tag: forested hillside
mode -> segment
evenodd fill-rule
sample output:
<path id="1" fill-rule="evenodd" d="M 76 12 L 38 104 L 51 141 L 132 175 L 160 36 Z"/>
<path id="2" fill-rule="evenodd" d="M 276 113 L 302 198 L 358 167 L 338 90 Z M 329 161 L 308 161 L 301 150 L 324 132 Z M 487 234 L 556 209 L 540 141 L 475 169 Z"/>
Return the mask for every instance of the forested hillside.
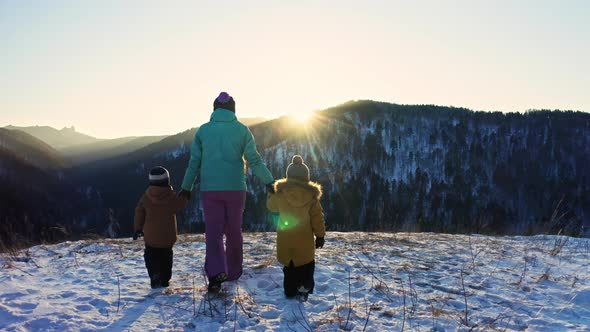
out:
<path id="1" fill-rule="evenodd" d="M 59 152 L 43 141 L 40 140 L 31 135 L 19 130 L 11 130 L 3 128 L 0 128 L 0 148 L 19 156 L 23 160 L 41 169 L 54 170 L 58 170 L 64 168 L 67 164 L 62 156 Z"/>
<path id="2" fill-rule="evenodd" d="M 510 233 L 523 234 L 564 231 L 573 234 L 588 232 L 590 211 L 590 114 L 578 112 L 548 111 L 532 111 L 524 114 L 475 112 L 469 110 L 434 106 L 409 106 L 362 101 L 352 102 L 321 112 L 307 128 L 300 127 L 286 135 L 269 140 L 262 152 L 276 175 L 284 174 L 290 154 L 301 153 L 311 168 L 312 176 L 324 185 L 326 194 L 324 201 L 329 223 L 334 230 L 407 230 L 416 231 Z M 256 137 L 271 137 L 276 130 L 272 127 L 256 127 Z"/>
<path id="3" fill-rule="evenodd" d="M 262 155 L 276 178 L 282 177 L 293 153 L 302 154 L 312 173 L 312 178 L 325 186 L 323 202 L 329 229 L 336 230 L 470 232 L 501 234 L 565 233 L 574 235 L 589 234 L 590 198 L 590 114 L 565 111 L 533 111 L 525 113 L 501 113 L 475 112 L 465 109 L 423 105 L 400 105 L 368 101 L 355 101 L 319 112 L 308 124 L 300 124 L 287 117 L 277 119 L 251 127 Z M 181 139 L 169 138 L 165 149 L 149 147 L 140 154 L 126 157 L 125 163 L 117 163 L 117 167 L 96 165 L 91 176 L 84 177 L 86 170 L 78 170 L 83 181 L 102 194 L 107 207 L 112 208 L 123 232 L 129 233 L 135 203 L 145 188 L 147 171 L 154 165 L 162 165 L 171 170 L 173 184 L 178 187 L 189 157 L 189 137 L 193 132 L 183 134 Z M 251 230 L 273 230 L 272 220 L 264 205 L 266 195 L 260 182 L 250 176 L 244 228 Z M 202 219 L 198 209 L 198 195 L 194 195 L 191 207 L 179 214 L 180 230 L 202 230 Z"/>
<path id="4" fill-rule="evenodd" d="M 13 152 L 0 146 L 0 215 L 0 252 L 10 248 L 27 246 L 37 243 L 59 241 L 78 238 L 83 234 L 115 235 L 120 233 L 115 224 L 110 223 L 108 208 L 101 208 L 102 204 L 100 196 L 90 190 L 86 192 L 79 191 L 76 186 L 68 179 L 63 170 L 47 169 L 41 169 Z M 111 233 L 105 232 L 110 228 Z"/>

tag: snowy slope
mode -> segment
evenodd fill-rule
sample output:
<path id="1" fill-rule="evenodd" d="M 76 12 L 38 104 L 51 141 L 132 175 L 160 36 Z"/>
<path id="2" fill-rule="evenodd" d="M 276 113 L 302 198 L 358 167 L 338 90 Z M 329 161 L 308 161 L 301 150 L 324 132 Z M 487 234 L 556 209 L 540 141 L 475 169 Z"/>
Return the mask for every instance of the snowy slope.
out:
<path id="1" fill-rule="evenodd" d="M 222 295 L 209 300 L 205 294 L 206 285 L 202 272 L 205 248 L 202 235 L 186 235 L 175 247 L 174 273 L 170 288 L 152 291 L 149 286 L 142 255 L 143 243 L 127 239 L 69 242 L 48 246 L 41 245 L 0 259 L 0 330 L 14 331 L 31 330 L 73 331 L 112 330 L 116 331 L 181 330 L 213 331 L 222 330 L 334 331 L 338 329 L 360 331 L 437 331 L 474 330 L 529 331 L 590 331 L 590 240 L 554 236 L 508 237 L 467 236 L 424 233 L 328 233 L 325 249 L 317 251 L 316 290 L 307 303 L 285 299 L 282 293 L 282 271 L 274 256 L 274 233 L 245 234 L 245 269 L 240 281 L 225 283 Z"/>

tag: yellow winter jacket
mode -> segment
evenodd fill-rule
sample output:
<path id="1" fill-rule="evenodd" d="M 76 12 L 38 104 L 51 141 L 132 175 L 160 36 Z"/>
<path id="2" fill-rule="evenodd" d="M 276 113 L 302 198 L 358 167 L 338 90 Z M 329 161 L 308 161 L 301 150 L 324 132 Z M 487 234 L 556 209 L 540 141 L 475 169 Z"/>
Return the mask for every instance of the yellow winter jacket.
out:
<path id="1" fill-rule="evenodd" d="M 269 193 L 267 199 L 267 207 L 270 211 L 279 213 L 277 228 L 277 258 L 280 263 L 287 266 L 293 261 L 294 266 L 300 266 L 309 263 L 314 260 L 315 250 L 314 236 L 325 237 L 325 224 L 323 210 L 320 201 L 322 193 L 321 185 L 312 181 L 307 182 L 290 179 L 282 179 L 275 182 L 275 194 Z"/>

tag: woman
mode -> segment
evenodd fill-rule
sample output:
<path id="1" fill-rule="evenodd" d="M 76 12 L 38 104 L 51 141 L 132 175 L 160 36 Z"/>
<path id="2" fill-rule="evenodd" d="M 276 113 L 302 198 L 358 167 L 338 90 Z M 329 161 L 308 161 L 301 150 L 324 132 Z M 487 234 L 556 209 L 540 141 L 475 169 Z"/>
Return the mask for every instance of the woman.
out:
<path id="1" fill-rule="evenodd" d="M 205 270 L 209 279 L 208 291 L 214 293 L 220 290 L 222 281 L 238 279 L 242 275 L 243 245 L 241 229 L 246 196 L 246 184 L 244 170 L 244 157 L 255 175 L 263 181 L 269 190 L 274 191 L 274 179 L 257 151 L 254 138 L 248 127 L 238 121 L 235 115 L 235 100 L 228 94 L 222 91 L 214 102 L 214 110 L 209 122 L 201 126 L 195 135 L 191 148 L 191 157 L 184 178 L 180 195 L 189 198 L 198 174 L 200 179 L 200 188 L 206 226 L 206 249 Z M 223 244 L 223 234 L 226 238 L 226 245 Z"/>

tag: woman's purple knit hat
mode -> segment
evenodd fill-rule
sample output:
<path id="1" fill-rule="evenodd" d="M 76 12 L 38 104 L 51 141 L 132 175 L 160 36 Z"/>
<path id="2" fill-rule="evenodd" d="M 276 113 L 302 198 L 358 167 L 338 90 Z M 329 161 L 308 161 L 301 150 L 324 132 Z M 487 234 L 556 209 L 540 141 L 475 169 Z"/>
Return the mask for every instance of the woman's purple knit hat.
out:
<path id="1" fill-rule="evenodd" d="M 214 102 L 214 110 L 218 108 L 222 108 L 235 112 L 235 101 L 234 101 L 232 96 L 231 96 L 226 92 L 221 92 Z"/>
<path id="2" fill-rule="evenodd" d="M 225 104 L 226 103 L 231 99 L 231 96 L 226 92 L 221 92 L 217 98 L 215 99 L 221 103 Z"/>

